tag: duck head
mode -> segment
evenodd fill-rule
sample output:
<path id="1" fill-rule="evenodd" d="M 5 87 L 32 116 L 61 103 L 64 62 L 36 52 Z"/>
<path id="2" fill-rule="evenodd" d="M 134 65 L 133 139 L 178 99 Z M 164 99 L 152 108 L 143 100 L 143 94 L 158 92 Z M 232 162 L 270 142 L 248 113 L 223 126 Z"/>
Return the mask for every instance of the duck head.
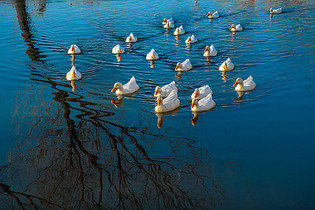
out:
<path id="1" fill-rule="evenodd" d="M 73 43 L 71 46 L 71 52 L 74 53 L 75 49 Z"/>
<path id="2" fill-rule="evenodd" d="M 167 23 L 167 19 L 165 17 L 162 23 L 165 24 Z"/>
<path id="3" fill-rule="evenodd" d="M 270 7 L 270 13 L 274 12 L 273 11 L 272 7 L 271 9 Z"/>
<path id="4" fill-rule="evenodd" d="M 234 27 L 235 30 L 236 28 L 235 24 L 232 24 L 230 28 L 231 31 Z"/>
<path id="5" fill-rule="evenodd" d="M 161 94 L 161 87 L 160 86 L 156 86 L 154 96 L 155 96 L 159 94 Z"/>
<path id="6" fill-rule="evenodd" d="M 157 106 L 161 106 L 163 103 L 162 96 L 159 94 L 157 98 Z"/>
<path id="7" fill-rule="evenodd" d="M 176 68 L 175 66 L 175 70 L 181 69 L 182 68 L 182 64 L 181 63 L 177 63 Z"/>
<path id="8" fill-rule="evenodd" d="M 131 37 L 130 35 L 127 39 L 127 42 L 131 42 L 132 40 L 131 41 Z"/>
<path id="9" fill-rule="evenodd" d="M 227 68 L 227 64 L 226 60 L 223 64 L 224 71 L 225 70 L 229 69 Z"/>
<path id="10" fill-rule="evenodd" d="M 207 45 L 204 51 L 204 53 L 208 51 L 210 52 L 210 47 Z"/>
<path id="11" fill-rule="evenodd" d="M 175 33 L 178 34 L 179 34 L 179 28 L 176 28 Z"/>
<path id="12" fill-rule="evenodd" d="M 188 37 L 187 42 L 191 42 L 191 37 Z"/>
<path id="13" fill-rule="evenodd" d="M 119 54 L 122 53 L 120 46 L 119 48 L 118 46 L 118 52 Z"/>
<path id="14" fill-rule="evenodd" d="M 235 86 L 238 84 L 241 86 L 243 86 L 243 79 L 241 78 L 237 78 L 235 83 L 232 85 Z"/>
<path id="15" fill-rule="evenodd" d="M 200 93 L 200 92 L 198 88 L 196 88 L 194 92 L 194 97 L 197 98 L 198 98 L 198 97 Z"/>
<path id="16" fill-rule="evenodd" d="M 113 92 L 117 89 L 122 90 L 123 89 L 123 85 L 119 82 L 117 82 L 116 84 L 115 82 L 113 89 L 110 91 Z"/>
<path id="17" fill-rule="evenodd" d="M 208 12 L 207 16 L 210 17 L 208 16 L 212 17 L 212 12 Z"/>
<path id="18" fill-rule="evenodd" d="M 195 106 L 198 107 L 198 100 L 196 99 L 192 99 L 191 109 L 192 108 Z"/>

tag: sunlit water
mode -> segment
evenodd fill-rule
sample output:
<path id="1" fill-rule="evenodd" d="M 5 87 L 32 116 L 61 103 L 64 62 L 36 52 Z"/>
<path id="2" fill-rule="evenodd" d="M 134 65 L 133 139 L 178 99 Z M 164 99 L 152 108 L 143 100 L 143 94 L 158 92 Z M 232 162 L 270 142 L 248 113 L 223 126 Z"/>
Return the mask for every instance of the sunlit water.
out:
<path id="1" fill-rule="evenodd" d="M 1 149 L 1 195 L 0 206 L 4 208 L 20 207 L 55 208 L 147 208 L 154 206 L 158 209 L 189 208 L 264 209 L 295 208 L 314 208 L 315 180 L 315 141 L 315 96 L 314 1 L 225 1 L 151 1 L 42 1 L 0 1 L 0 55 L 1 119 L 0 123 Z M 153 95 L 155 86 L 166 84 L 176 80 L 181 107 L 177 110 L 164 115 L 156 115 L 154 111 L 155 101 Z M 210 85 L 216 105 L 213 110 L 194 116 L 190 110 L 190 96 L 194 89 L 206 84 Z M 71 57 L 65 53 L 72 43 L 76 43 L 83 51 L 76 59 L 75 64 L 83 78 L 75 83 L 75 90 L 64 77 L 71 67 Z M 116 81 L 125 83 L 134 75 L 141 90 L 120 100 L 110 91 Z M 258 88 L 240 98 L 232 86 L 237 77 L 247 78 L 252 74 Z M 162 28 L 161 21 L 165 18 L 174 18 L 176 27 L 183 25 L 186 33 L 177 40 L 173 34 L 174 28 L 167 31 Z M 176 78 L 174 69 L 177 62 L 183 62 L 188 57 L 195 68 Z M 218 71 L 218 66 L 229 57 L 235 65 L 235 69 L 225 75 Z M 205 46 L 212 44 L 218 49 L 218 55 L 208 60 L 202 56 Z M 144 57 L 153 47 L 160 56 L 153 69 Z M 126 49 L 119 63 L 110 50 L 118 43 Z M 244 26 L 244 31 L 234 34 L 228 31 L 231 23 L 239 23 Z M 220 11 L 221 18 L 210 21 L 206 18 L 207 11 Z M 139 41 L 131 46 L 123 41 L 132 31 Z M 269 7 L 282 7 L 285 13 L 271 16 L 268 12 Z M 193 34 L 199 41 L 189 47 L 184 43 L 187 37 Z"/>

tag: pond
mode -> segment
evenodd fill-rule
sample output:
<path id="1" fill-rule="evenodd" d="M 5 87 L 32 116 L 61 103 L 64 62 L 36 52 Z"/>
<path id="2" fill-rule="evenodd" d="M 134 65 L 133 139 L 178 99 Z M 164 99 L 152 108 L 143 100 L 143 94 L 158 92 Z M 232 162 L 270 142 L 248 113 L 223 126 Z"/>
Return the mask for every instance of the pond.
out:
<path id="1" fill-rule="evenodd" d="M 103 1 L 83 0 L 77 1 L 14 0 L 0 2 L 0 73 L 1 101 L 0 205 L 2 209 L 14 208 L 83 209 L 127 208 L 184 209 L 210 208 L 225 209 L 282 209 L 314 208 L 315 178 L 315 88 L 315 6 L 314 1 L 300 0 L 261 1 L 249 0 L 224 0 L 208 1 L 204 0 L 136 1 L 130 0 Z M 157 115 L 154 111 L 156 100 L 153 95 L 156 85 L 161 86 L 176 81 L 180 107 L 174 111 Z M 198 114 L 190 112 L 191 96 L 194 89 L 207 84 L 212 88 L 215 108 Z M 133 75 L 141 90 L 124 97 L 117 97 L 111 90 L 115 82 L 127 83 Z M 82 75 L 81 80 L 70 82 L 66 80 L 66 73 L 72 68 L 72 57 L 66 53 L 71 44 L 77 44 L 82 52 L 75 58 L 75 66 Z M 257 85 L 255 90 L 240 95 L 235 91 L 233 85 L 238 77 L 245 79 L 249 76 L 253 77 Z M 165 30 L 162 24 L 163 18 L 173 18 L 176 27 L 183 26 L 187 33 L 177 37 L 173 35 L 174 29 Z M 179 73 L 174 70 L 177 63 L 189 58 L 193 66 L 190 71 Z M 235 65 L 234 70 L 223 73 L 217 69 L 229 57 Z M 202 56 L 206 45 L 212 45 L 217 49 L 218 55 L 209 59 Z M 146 55 L 153 47 L 160 56 L 153 64 L 146 60 Z M 117 43 L 126 49 L 120 58 L 112 54 L 112 49 Z M 243 25 L 243 32 L 231 33 L 229 29 L 232 23 Z M 131 32 L 138 38 L 138 42 L 129 45 L 124 40 Z M 283 7 L 283 14 L 269 15 L 269 7 Z M 218 10 L 220 18 L 209 20 L 206 16 L 208 12 Z M 185 39 L 194 34 L 199 41 L 190 45 L 185 45 Z"/>

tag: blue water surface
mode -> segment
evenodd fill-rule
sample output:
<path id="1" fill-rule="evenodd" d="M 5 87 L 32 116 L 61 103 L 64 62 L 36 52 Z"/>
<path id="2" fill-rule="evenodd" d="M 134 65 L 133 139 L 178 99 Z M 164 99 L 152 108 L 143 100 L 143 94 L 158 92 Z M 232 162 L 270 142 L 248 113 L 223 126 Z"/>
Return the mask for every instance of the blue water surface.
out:
<path id="1" fill-rule="evenodd" d="M 315 181 L 315 88 L 315 2 L 304 0 L 299 1 L 207 0 L 133 1 L 73 1 L 17 0 L 0 2 L 0 109 L 0 163 L 1 207 L 86 209 L 91 208 L 149 208 L 153 206 L 157 209 L 189 208 L 246 209 L 314 209 Z M 181 105 L 178 110 L 164 114 L 155 114 L 154 88 L 175 80 Z M 216 108 L 196 115 L 190 111 L 190 96 L 194 89 L 207 84 L 212 88 Z M 141 90 L 120 100 L 110 91 L 115 82 L 127 83 L 134 75 Z M 72 66 L 71 56 L 66 53 L 72 43 L 79 45 L 82 53 L 76 57 L 75 64 L 83 79 L 72 83 L 66 80 L 65 76 Z M 252 75 L 257 85 L 255 90 L 239 96 L 232 86 L 238 76 L 244 79 Z M 173 34 L 175 29 L 165 30 L 162 25 L 163 18 L 174 18 L 176 27 L 182 25 L 187 33 L 176 38 Z M 192 61 L 193 69 L 178 76 L 174 70 L 177 63 L 188 58 Z M 229 57 L 235 65 L 234 70 L 225 74 L 218 71 L 219 65 Z M 202 56 L 205 46 L 212 44 L 217 48 L 218 56 L 208 59 Z M 144 57 L 153 47 L 161 58 L 152 65 Z M 118 43 L 126 49 L 119 62 L 110 51 Z M 132 31 L 139 41 L 130 46 L 123 41 Z M 232 34 L 228 29 L 233 23 L 243 25 L 244 31 Z M 270 16 L 269 7 L 282 7 L 284 13 Z M 186 45 L 185 40 L 194 33 L 198 40 L 197 44 Z M 206 14 L 218 10 L 221 18 L 208 20 Z"/>

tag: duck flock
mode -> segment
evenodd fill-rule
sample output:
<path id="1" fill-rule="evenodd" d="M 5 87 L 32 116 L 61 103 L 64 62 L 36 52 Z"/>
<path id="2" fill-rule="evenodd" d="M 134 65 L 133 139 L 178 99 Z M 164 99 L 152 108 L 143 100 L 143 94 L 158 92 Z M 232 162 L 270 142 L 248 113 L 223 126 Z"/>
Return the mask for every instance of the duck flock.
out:
<path id="1" fill-rule="evenodd" d="M 177 96 L 177 88 L 174 81 L 161 87 L 159 86 L 155 87 L 154 97 L 156 97 L 156 102 L 155 112 L 160 113 L 172 111 L 176 109 L 180 106 L 180 102 Z M 215 105 L 212 97 L 213 93 L 208 84 L 199 88 L 196 88 L 191 95 L 191 111 L 196 112 L 204 111 L 212 109 Z M 131 77 L 128 83 L 124 84 L 116 82 L 111 92 L 115 91 L 115 95 L 119 96 L 131 94 L 139 90 L 140 88 L 136 82 L 135 77 Z M 77 71 L 75 65 L 74 66 L 75 55 L 81 53 L 81 51 L 77 45 L 73 44 L 68 51 L 68 54 L 71 54 L 73 63 L 71 70 L 66 75 L 66 80 L 72 81 L 81 79 L 81 73 Z M 235 91 L 242 92 L 254 90 L 256 86 L 252 76 L 249 76 L 245 81 L 241 78 L 237 78 L 233 86 L 235 86 Z M 189 59 L 184 60 L 186 61 L 176 64 L 175 71 L 182 72 L 191 70 L 193 67 Z M 228 59 L 220 65 L 219 70 L 223 72 L 234 70 L 234 65 L 229 57 Z M 209 46 L 205 46 L 203 57 L 212 57 L 217 55 L 217 51 L 213 45 Z M 159 59 L 158 53 L 153 48 L 146 56 L 146 60 L 153 62 Z M 118 44 L 112 49 L 112 53 L 117 55 L 117 59 L 121 58 L 121 54 L 125 53 L 125 49 Z M 162 23 L 164 28 L 167 29 L 175 28 L 174 22 L 173 18 L 167 19 L 165 17 Z M 243 28 L 239 23 L 238 25 L 232 24 L 229 31 L 238 32 L 243 30 Z M 178 36 L 186 33 L 182 25 L 174 30 L 174 35 Z M 131 33 L 125 40 L 126 43 L 133 43 L 137 42 L 137 38 Z M 208 12 L 207 17 L 210 19 L 215 19 L 220 17 L 219 12 L 215 11 L 216 12 Z M 187 38 L 185 42 L 187 44 L 192 44 L 197 42 L 197 38 L 193 35 Z M 270 14 L 277 14 L 282 13 L 282 8 L 274 9 L 270 8 L 269 10 Z"/>

